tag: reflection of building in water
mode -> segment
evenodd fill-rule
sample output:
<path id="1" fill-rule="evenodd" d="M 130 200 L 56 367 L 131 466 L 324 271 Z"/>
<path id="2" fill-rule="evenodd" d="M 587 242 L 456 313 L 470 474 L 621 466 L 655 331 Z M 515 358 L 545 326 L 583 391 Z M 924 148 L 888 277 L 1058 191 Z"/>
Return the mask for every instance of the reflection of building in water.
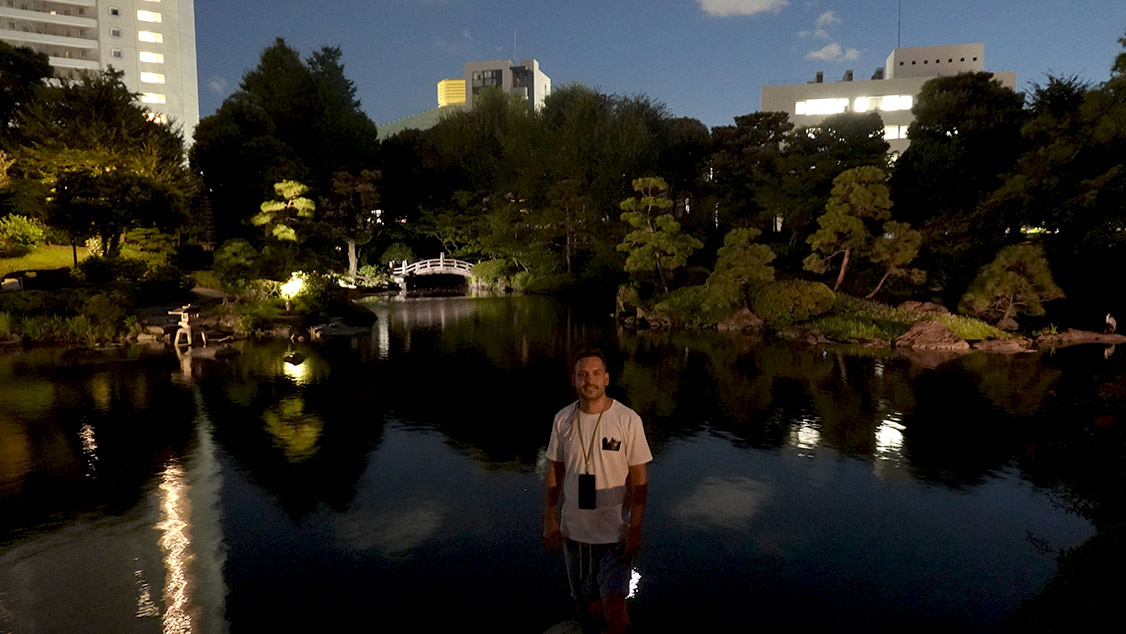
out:
<path id="1" fill-rule="evenodd" d="M 197 393 L 196 446 L 180 463 L 171 462 L 137 505 L 120 515 L 75 519 L 52 528 L 35 530 L 21 539 L 0 546 L 0 597 L 3 601 L 0 631 L 88 632 L 101 631 L 226 632 L 225 591 L 222 574 L 224 549 L 219 515 L 220 471 L 212 438 L 212 427 Z M 97 460 L 97 444 L 90 433 L 88 442 L 84 437 L 82 451 L 87 460 Z M 150 585 L 163 588 L 161 599 L 155 599 Z"/>
<path id="2" fill-rule="evenodd" d="M 799 418 L 795 423 L 791 430 L 790 437 L 790 444 L 799 450 L 798 455 L 802 456 L 813 457 L 813 451 L 820 443 L 821 437 L 820 426 L 819 422 L 811 418 Z"/>
<path id="3" fill-rule="evenodd" d="M 378 318 L 373 330 L 373 335 L 376 341 L 376 348 L 379 359 L 385 360 L 389 358 L 390 350 L 390 322 L 389 315 L 386 311 L 377 313 Z"/>
<path id="4" fill-rule="evenodd" d="M 881 422 L 875 432 L 874 470 L 877 475 L 882 476 L 899 467 L 903 458 L 902 453 L 904 441 L 903 433 L 906 427 L 901 423 L 901 414 L 893 412 L 887 415 Z"/>

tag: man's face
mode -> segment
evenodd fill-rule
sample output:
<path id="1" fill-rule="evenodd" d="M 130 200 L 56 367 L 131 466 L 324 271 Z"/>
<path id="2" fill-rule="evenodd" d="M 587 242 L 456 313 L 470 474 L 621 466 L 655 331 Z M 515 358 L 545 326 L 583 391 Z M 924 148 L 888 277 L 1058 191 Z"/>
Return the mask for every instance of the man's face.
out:
<path id="1" fill-rule="evenodd" d="M 585 357 L 578 360 L 575 365 L 574 380 L 574 386 L 579 397 L 586 401 L 596 401 L 602 398 L 609 383 L 609 376 L 602 360 L 597 357 Z"/>

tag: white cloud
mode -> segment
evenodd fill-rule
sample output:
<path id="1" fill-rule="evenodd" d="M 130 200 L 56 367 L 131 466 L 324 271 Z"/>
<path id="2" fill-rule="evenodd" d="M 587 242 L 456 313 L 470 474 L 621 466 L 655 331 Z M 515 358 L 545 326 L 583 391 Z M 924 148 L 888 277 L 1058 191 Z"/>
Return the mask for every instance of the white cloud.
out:
<path id="1" fill-rule="evenodd" d="M 830 27 L 842 23 L 842 19 L 831 10 L 826 10 L 818 15 L 815 21 L 813 30 L 804 30 L 798 33 L 799 40 L 811 37 L 829 42 L 819 49 L 808 52 L 805 56 L 805 60 L 836 61 L 841 62 L 858 59 L 861 52 L 857 49 L 843 49 L 839 42 L 835 40 L 829 31 Z"/>
<path id="2" fill-rule="evenodd" d="M 227 85 L 227 81 L 223 78 L 219 76 L 214 76 L 209 80 L 208 85 L 209 89 L 216 93 L 222 94 Z"/>
<path id="3" fill-rule="evenodd" d="M 836 16 L 832 10 L 829 10 L 822 13 L 817 19 L 815 25 L 817 28 L 821 28 L 835 24 L 840 23 L 841 19 Z"/>
<path id="4" fill-rule="evenodd" d="M 837 42 L 831 42 L 820 49 L 808 52 L 804 58 L 808 60 L 835 61 L 850 61 L 859 58 L 861 52 L 857 49 L 852 49 L 842 50 L 841 45 Z"/>
<path id="5" fill-rule="evenodd" d="M 717 17 L 722 17 L 744 15 L 744 16 L 755 15 L 759 13 L 770 12 L 776 13 L 789 4 L 788 0 L 697 0 L 702 10 L 709 15 Z"/>
<path id="6" fill-rule="evenodd" d="M 468 29 L 463 29 L 459 37 L 451 39 L 446 39 L 438 36 L 434 36 L 434 46 L 437 48 L 453 54 L 464 54 L 473 53 L 475 49 L 475 41 L 471 33 Z"/>

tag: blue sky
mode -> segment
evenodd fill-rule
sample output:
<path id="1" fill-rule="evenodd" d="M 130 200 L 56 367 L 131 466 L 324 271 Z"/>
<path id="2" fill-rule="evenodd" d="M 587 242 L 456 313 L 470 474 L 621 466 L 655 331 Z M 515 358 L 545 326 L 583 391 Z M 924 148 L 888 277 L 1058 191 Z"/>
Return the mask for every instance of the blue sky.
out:
<path id="1" fill-rule="evenodd" d="M 325 0 L 195 0 L 201 116 L 210 115 L 237 86 L 244 72 L 257 64 L 260 51 L 279 35 L 304 54 L 326 44 L 342 47 L 347 75 L 355 82 L 365 110 L 378 125 L 437 106 L 435 82 L 446 77 L 462 77 L 464 61 L 513 58 L 514 32 L 517 57 L 535 57 L 556 88 L 577 81 L 611 94 L 645 94 L 667 105 L 674 115 L 698 118 L 709 126 L 730 124 L 733 117 L 758 110 L 762 85 L 806 81 L 823 69 L 827 81 L 839 79 L 846 69 L 854 69 L 857 80 L 866 78 L 883 63 L 897 41 L 897 7 L 902 5 L 902 46 L 923 46 L 984 41 L 987 70 L 1016 72 L 1020 87 L 1045 80 L 1047 73 L 1076 76 L 1093 83 L 1105 81 L 1126 29 L 1126 0 Z"/>

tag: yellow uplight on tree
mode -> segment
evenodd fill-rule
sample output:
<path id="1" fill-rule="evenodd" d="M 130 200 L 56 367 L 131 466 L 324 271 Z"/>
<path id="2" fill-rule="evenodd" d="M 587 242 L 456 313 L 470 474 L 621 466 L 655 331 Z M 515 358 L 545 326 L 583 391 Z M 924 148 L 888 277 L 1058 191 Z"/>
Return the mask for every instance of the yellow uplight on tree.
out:
<path id="1" fill-rule="evenodd" d="M 304 286 L 304 274 L 300 272 L 293 272 L 290 279 L 280 287 L 282 297 L 288 300 L 292 299 L 301 292 Z"/>

